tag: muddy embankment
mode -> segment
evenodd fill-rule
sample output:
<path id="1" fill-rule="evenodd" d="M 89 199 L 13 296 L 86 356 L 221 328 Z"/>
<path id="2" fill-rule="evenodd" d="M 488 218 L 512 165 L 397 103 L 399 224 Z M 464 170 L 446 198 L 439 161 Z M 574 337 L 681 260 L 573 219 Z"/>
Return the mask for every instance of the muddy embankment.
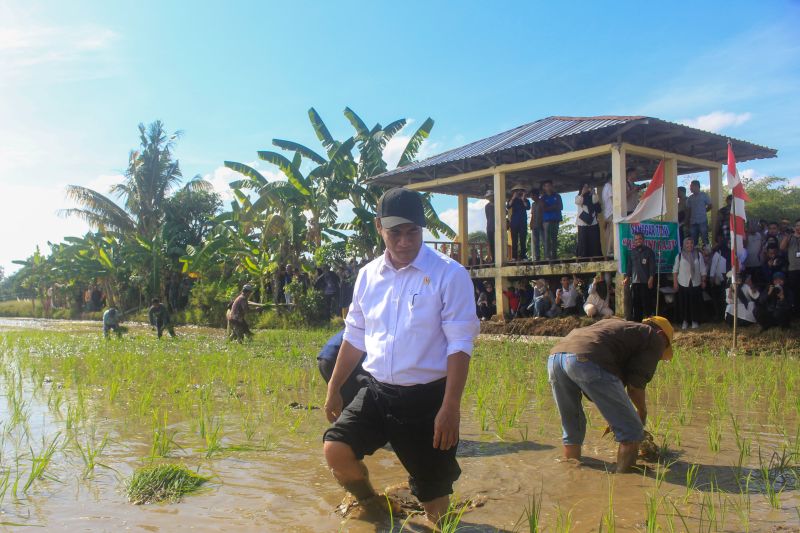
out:
<path id="1" fill-rule="evenodd" d="M 780 354 L 800 356 L 800 320 L 794 320 L 789 329 L 772 328 L 765 331 L 759 326 L 752 326 L 737 329 L 737 352 L 746 355 L 759 355 Z M 486 321 L 481 323 L 481 334 L 498 335 L 560 337 L 564 336 L 574 329 L 592 324 L 594 320 L 587 317 L 566 317 L 562 318 L 524 318 L 511 320 L 506 322 L 496 321 Z M 674 344 L 679 348 L 688 348 L 731 351 L 733 339 L 732 329 L 724 323 L 703 324 L 699 329 L 682 331 L 676 328 Z"/>

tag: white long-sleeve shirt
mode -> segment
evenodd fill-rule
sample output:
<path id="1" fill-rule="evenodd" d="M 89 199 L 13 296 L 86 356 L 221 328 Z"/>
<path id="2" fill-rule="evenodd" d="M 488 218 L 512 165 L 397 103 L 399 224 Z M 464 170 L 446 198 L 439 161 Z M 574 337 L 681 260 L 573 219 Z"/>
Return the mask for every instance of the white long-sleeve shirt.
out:
<path id="1" fill-rule="evenodd" d="M 613 192 L 612 183 L 609 181 L 603 186 L 601 195 L 602 197 L 602 209 L 603 215 L 606 221 L 611 221 L 613 217 Z"/>
<path id="2" fill-rule="evenodd" d="M 445 377 L 447 373 L 447 357 L 458 352 L 472 353 L 474 339 L 480 331 L 473 298 L 474 288 L 468 272 L 459 263 L 423 245 L 414 261 L 404 268 L 396 269 L 384 254 L 363 267 L 355 282 L 353 298 L 345 324 L 344 339 L 356 348 L 368 353 L 362 367 L 379 382 L 404 386 L 428 383 Z"/>
<path id="3" fill-rule="evenodd" d="M 745 302 L 740 298 L 736 298 L 737 304 L 737 318 L 753 323 L 757 322 L 755 315 L 756 300 L 760 297 L 760 291 L 745 284 L 741 287 L 742 291 L 749 300 Z M 729 287 L 726 294 L 726 314 L 733 316 L 733 304 L 734 302 L 733 287 Z"/>
<path id="4" fill-rule="evenodd" d="M 715 285 L 723 285 L 727 271 L 727 266 L 725 258 L 717 251 L 712 256 L 708 276 L 708 280 Z"/>
<path id="5" fill-rule="evenodd" d="M 706 277 L 706 267 L 702 255 L 699 251 L 694 250 L 689 258 L 684 257 L 684 253 L 680 252 L 676 257 L 673 269 L 673 273 L 677 278 L 678 284 L 683 287 L 689 287 L 690 281 L 693 287 L 700 287 L 703 278 Z"/>

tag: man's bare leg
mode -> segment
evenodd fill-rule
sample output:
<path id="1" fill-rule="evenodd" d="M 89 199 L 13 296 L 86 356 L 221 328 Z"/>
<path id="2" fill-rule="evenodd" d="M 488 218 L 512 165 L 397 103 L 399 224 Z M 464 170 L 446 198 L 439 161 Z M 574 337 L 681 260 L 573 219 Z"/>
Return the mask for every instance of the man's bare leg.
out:
<path id="1" fill-rule="evenodd" d="M 623 442 L 619 443 L 617 458 L 617 464 L 616 473 L 624 473 L 629 472 L 632 467 L 635 466 L 639 447 L 639 442 L 633 441 L 635 442 Z"/>
<path id="2" fill-rule="evenodd" d="M 438 525 L 439 521 L 446 515 L 450 500 L 449 495 L 446 495 L 427 502 L 421 502 L 427 518 L 433 524 Z"/>
<path id="3" fill-rule="evenodd" d="M 568 445 L 566 444 L 563 446 L 564 450 L 564 459 L 569 460 L 571 459 L 580 460 L 581 456 L 581 445 Z"/>
<path id="4" fill-rule="evenodd" d="M 324 454 L 329 467 L 334 476 L 342 487 L 355 496 L 357 500 L 362 501 L 367 500 L 377 495 L 369 480 L 367 468 L 362 461 L 357 460 L 351 447 L 344 443 L 327 440 L 324 444 Z"/>

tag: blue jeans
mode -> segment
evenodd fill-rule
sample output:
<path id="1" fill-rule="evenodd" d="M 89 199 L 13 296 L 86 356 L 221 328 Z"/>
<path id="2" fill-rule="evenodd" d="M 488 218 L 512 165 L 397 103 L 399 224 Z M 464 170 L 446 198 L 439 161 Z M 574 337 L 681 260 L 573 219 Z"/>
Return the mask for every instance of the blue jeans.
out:
<path id="1" fill-rule="evenodd" d="M 713 244 L 709 242 L 708 227 L 708 222 L 702 222 L 700 223 L 694 223 L 690 224 L 690 235 L 692 239 L 695 246 L 699 246 L 699 238 L 703 237 L 702 238 L 705 244 Z"/>
<path id="2" fill-rule="evenodd" d="M 585 437 L 586 429 L 586 420 L 582 404 L 582 393 L 592 400 L 611 427 L 617 442 L 639 442 L 645 437 L 643 425 L 620 379 L 590 360 L 571 353 L 555 353 L 548 358 L 548 374 L 554 398 L 561 417 L 562 429 L 562 442 L 566 445 L 582 445 Z"/>

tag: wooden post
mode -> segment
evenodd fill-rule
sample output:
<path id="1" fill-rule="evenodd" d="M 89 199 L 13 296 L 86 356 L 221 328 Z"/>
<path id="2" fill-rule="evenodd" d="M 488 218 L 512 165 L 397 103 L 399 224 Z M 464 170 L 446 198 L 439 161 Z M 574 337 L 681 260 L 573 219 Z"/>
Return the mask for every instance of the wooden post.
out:
<path id="1" fill-rule="evenodd" d="M 619 145 L 613 145 L 611 153 L 612 181 L 613 209 L 613 214 L 614 226 L 613 230 L 614 248 L 614 254 L 619 262 L 621 255 L 619 251 L 620 243 L 620 236 L 618 221 L 627 215 L 626 159 L 625 149 Z M 621 273 L 621 267 L 618 262 L 616 281 L 615 299 L 616 313 L 619 316 L 625 316 L 625 305 L 623 281 L 623 276 Z"/>
<path id="2" fill-rule="evenodd" d="M 494 251 L 495 267 L 495 287 L 497 314 L 500 319 L 504 319 L 507 306 L 505 295 L 503 294 L 504 282 L 501 271 L 506 255 L 506 177 L 504 173 L 496 172 L 494 175 L 494 208 L 495 230 L 495 247 Z"/>
<path id="3" fill-rule="evenodd" d="M 722 164 L 717 167 L 709 170 L 710 190 L 710 195 L 712 204 L 711 217 L 711 221 L 709 229 L 712 244 L 714 244 L 714 235 L 718 220 L 718 212 L 724 203 L 722 181 Z"/>
<path id="4" fill-rule="evenodd" d="M 464 194 L 458 194 L 458 236 L 460 247 L 459 259 L 462 265 L 467 265 L 469 256 L 468 239 L 468 197 Z"/>
<path id="5" fill-rule="evenodd" d="M 673 158 L 666 158 L 664 166 L 664 189 L 665 211 L 664 221 L 673 222 L 678 222 L 677 189 L 677 170 L 678 172 L 677 160 Z"/>

